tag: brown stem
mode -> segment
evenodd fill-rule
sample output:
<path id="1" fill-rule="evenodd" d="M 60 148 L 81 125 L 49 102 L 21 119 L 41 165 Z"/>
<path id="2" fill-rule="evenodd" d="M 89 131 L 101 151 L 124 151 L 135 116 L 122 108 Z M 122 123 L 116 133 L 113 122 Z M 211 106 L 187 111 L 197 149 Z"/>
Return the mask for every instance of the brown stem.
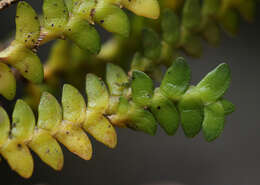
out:
<path id="1" fill-rule="evenodd" d="M 0 2 L 0 10 L 2 10 L 17 2 L 20 0 L 3 0 L 1 1 Z"/>

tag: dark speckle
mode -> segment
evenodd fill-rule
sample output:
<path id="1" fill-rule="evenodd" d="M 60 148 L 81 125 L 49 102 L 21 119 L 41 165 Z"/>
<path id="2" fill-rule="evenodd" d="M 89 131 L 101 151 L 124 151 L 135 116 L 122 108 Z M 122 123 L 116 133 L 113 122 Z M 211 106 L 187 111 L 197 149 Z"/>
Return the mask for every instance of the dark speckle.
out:
<path id="1" fill-rule="evenodd" d="M 17 145 L 17 146 L 20 150 L 22 147 L 22 145 L 20 143 L 18 144 Z"/>

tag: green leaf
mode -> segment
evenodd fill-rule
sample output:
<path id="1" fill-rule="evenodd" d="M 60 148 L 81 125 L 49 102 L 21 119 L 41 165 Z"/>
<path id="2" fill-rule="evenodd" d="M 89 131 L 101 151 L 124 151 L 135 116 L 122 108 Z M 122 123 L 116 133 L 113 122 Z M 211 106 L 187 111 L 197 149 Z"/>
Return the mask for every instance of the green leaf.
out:
<path id="1" fill-rule="evenodd" d="M 128 112 L 130 107 L 130 103 L 128 101 L 125 97 L 121 96 L 119 99 L 118 109 L 117 110 L 117 114 L 121 115 L 126 116 Z"/>
<path id="2" fill-rule="evenodd" d="M 220 37 L 221 33 L 220 35 L 220 30 L 217 24 L 212 21 L 205 27 L 205 29 L 203 31 L 203 35 L 206 41 L 207 40 L 210 44 L 214 45 L 218 45 L 220 41 L 221 38 Z"/>
<path id="3" fill-rule="evenodd" d="M 161 54 L 161 41 L 157 33 L 153 30 L 149 28 L 145 28 L 144 30 L 143 28 L 143 42 L 144 56 L 152 60 L 158 60 Z"/>
<path id="4" fill-rule="evenodd" d="M 64 2 L 67 8 L 68 12 L 72 12 L 75 4 L 74 5 L 74 0 L 64 0 Z M 79 1 L 81 0 L 77 0 Z"/>
<path id="5" fill-rule="evenodd" d="M 7 141 L 9 136 L 10 126 L 10 122 L 9 117 L 5 110 L 0 106 L 0 147 L 2 147 Z"/>
<path id="6" fill-rule="evenodd" d="M 146 106 L 150 104 L 151 99 L 153 95 L 154 85 L 152 79 L 147 75 L 143 72 L 135 70 L 134 70 L 132 74 L 132 82 L 131 86 L 132 90 L 132 97 L 134 102 L 141 106 Z"/>
<path id="7" fill-rule="evenodd" d="M 162 81 L 160 88 L 162 91 L 162 93 L 172 100 L 178 100 L 184 94 L 188 87 L 190 82 L 191 76 L 191 72 L 189 67 L 185 60 L 183 58 L 179 57 L 174 61 L 172 65 L 167 71 Z"/>
<path id="8" fill-rule="evenodd" d="M 61 107 L 55 97 L 49 93 L 45 92 L 44 92 L 41 97 L 40 102 L 38 109 L 38 121 L 37 123 L 38 127 L 52 132 L 53 133 L 55 133 L 57 130 L 62 121 L 62 111 Z"/>
<path id="9" fill-rule="evenodd" d="M 192 30 L 196 28 L 200 25 L 201 19 L 201 13 L 200 0 L 186 0 L 183 8 L 182 15 L 182 24 L 185 28 L 189 29 L 193 29 Z"/>
<path id="10" fill-rule="evenodd" d="M 96 76 L 92 74 L 87 74 L 86 81 L 86 92 L 88 100 L 88 109 L 93 109 L 96 111 L 101 112 L 99 111 L 104 112 L 108 107 L 109 100 L 109 96 L 107 88 L 104 82 Z"/>
<path id="11" fill-rule="evenodd" d="M 206 141 L 210 142 L 214 140 L 219 137 L 222 132 L 224 128 L 225 118 L 225 114 L 224 109 L 221 103 L 219 102 L 215 102 L 215 103 L 205 106 L 204 111 L 204 120 L 202 125 L 204 137 L 206 140 Z"/>
<path id="12" fill-rule="evenodd" d="M 93 54 L 95 54 L 99 53 L 101 46 L 100 36 L 99 35 L 95 28 L 92 26 L 86 21 L 81 18 L 73 17 L 75 18 L 71 18 L 65 30 L 65 35 L 71 40 L 80 48 L 84 50 L 86 50 Z"/>
<path id="13" fill-rule="evenodd" d="M 187 137 L 192 138 L 196 136 L 200 131 L 202 126 L 204 110 L 203 109 L 203 103 L 200 96 L 199 92 L 195 87 L 191 87 L 182 97 L 178 105 L 179 113 L 180 111 L 181 123 L 184 132 Z"/>
<path id="14" fill-rule="evenodd" d="M 221 1 L 219 0 L 203 0 L 202 9 L 202 16 L 205 17 L 216 17 L 217 14 L 219 10 Z"/>
<path id="15" fill-rule="evenodd" d="M 163 34 L 163 36 L 162 34 L 163 40 L 172 45 L 175 46 L 178 44 L 180 36 L 180 23 L 179 18 L 173 11 L 169 9 L 165 9 L 162 15 L 161 26 Z"/>
<path id="16" fill-rule="evenodd" d="M 62 99 L 63 117 L 63 119 L 73 123 L 75 124 L 79 124 L 81 123 L 85 120 L 86 110 L 86 105 L 84 99 L 78 90 L 74 87 L 68 84 L 66 84 L 63 86 Z"/>
<path id="17" fill-rule="evenodd" d="M 255 0 L 241 0 L 243 1 L 239 4 L 238 9 L 241 15 L 246 21 L 251 22 L 253 21 L 256 14 L 256 9 L 257 5 Z"/>
<path id="18" fill-rule="evenodd" d="M 87 20 L 92 23 L 93 23 L 94 19 L 95 9 L 98 1 L 94 0 L 69 0 L 70 1 L 74 1 L 71 3 L 72 2 L 67 2 L 68 6 L 71 6 L 69 7 L 72 11 L 72 13 L 73 15 L 81 17 L 83 19 Z M 73 5 L 70 5 L 71 4 Z"/>
<path id="19" fill-rule="evenodd" d="M 63 153 L 61 148 L 58 142 L 46 131 L 42 129 L 38 129 L 34 134 L 34 136 L 32 139 L 28 144 L 30 148 L 31 149 L 39 156 L 42 161 L 51 167 L 55 170 L 59 171 L 62 169 L 64 161 Z"/>
<path id="20" fill-rule="evenodd" d="M 2 63 L 0 63 L 0 94 L 6 98 L 6 99 L 11 100 L 15 97 L 16 91 L 16 80 L 11 70 L 6 64 Z"/>
<path id="21" fill-rule="evenodd" d="M 151 72 L 155 69 L 153 69 L 154 65 L 154 62 L 151 60 L 147 58 L 142 56 L 138 51 L 134 56 L 131 63 L 131 70 L 137 70 L 145 72 Z"/>
<path id="22" fill-rule="evenodd" d="M 237 10 L 232 9 L 228 9 L 228 10 L 224 12 L 224 13 L 219 16 L 220 21 L 219 21 L 224 30 L 228 33 L 232 35 L 236 35 L 238 31 L 238 29 L 240 25 L 240 19 L 239 14 L 235 11 Z"/>
<path id="23" fill-rule="evenodd" d="M 224 109 L 225 113 L 226 116 L 234 112 L 235 110 L 235 105 L 229 101 L 225 99 L 221 99 L 220 101 Z"/>
<path id="24" fill-rule="evenodd" d="M 14 139 L 11 139 L 7 141 L 4 146 L 1 147 L 1 155 L 5 158 L 12 170 L 13 170 L 18 173 L 18 174 L 24 178 L 29 178 L 31 177 L 33 172 L 33 168 L 34 164 L 33 163 L 33 159 L 29 149 L 28 148 L 26 144 L 18 141 Z"/>
<path id="25" fill-rule="evenodd" d="M 131 108 L 129 107 L 127 108 L 130 108 L 129 113 L 129 124 L 127 121 L 127 127 L 137 131 L 141 131 L 150 135 L 155 135 L 157 130 L 157 126 L 156 121 L 154 118 L 153 114 L 146 110 L 140 107 L 133 104 L 131 104 Z"/>
<path id="26" fill-rule="evenodd" d="M 27 3 L 24 1 L 20 1 L 17 7 L 16 18 L 16 36 L 15 40 L 19 42 L 24 44 L 26 47 L 31 48 L 35 47 L 35 46 L 37 43 L 40 33 L 40 25 L 37 14 L 36 13 L 32 7 Z"/>
<path id="27" fill-rule="evenodd" d="M 181 45 L 187 54 L 194 57 L 200 57 L 202 54 L 202 49 L 203 51 L 201 37 L 199 35 L 195 34 L 188 30 L 184 30 L 182 31 L 181 40 Z"/>
<path id="28" fill-rule="evenodd" d="M 128 83 L 128 77 L 124 71 L 123 69 L 116 65 L 109 63 L 106 68 L 106 81 L 108 85 L 109 90 L 111 95 L 115 96 L 119 96 L 123 94 L 126 87 L 127 87 Z"/>
<path id="29" fill-rule="evenodd" d="M 33 135 L 34 130 L 35 126 L 35 117 L 30 107 L 22 100 L 17 100 L 13 113 L 12 118 L 12 129 L 11 133 L 13 137 L 22 142 L 24 142 L 30 140 Z"/>
<path id="30" fill-rule="evenodd" d="M 197 86 L 199 91 L 200 91 L 201 97 L 204 103 L 209 103 L 214 102 L 221 97 L 225 93 L 229 86 L 231 79 L 230 73 L 230 69 L 228 65 L 224 63 L 223 63 L 218 66 L 212 71 L 205 76 Z"/>
<path id="31" fill-rule="evenodd" d="M 67 24 L 69 17 L 68 10 L 65 4 L 64 0 L 44 0 L 43 4 L 43 8 L 44 30 L 46 29 L 46 30 L 48 34 L 52 34 L 58 36 L 63 33 L 66 24 Z"/>
<path id="32" fill-rule="evenodd" d="M 41 62 L 38 56 L 33 52 L 22 44 L 16 41 L 14 41 L 10 46 L 1 52 L 0 53 L 0 61 L 2 58 L 2 60 L 16 68 L 17 68 L 20 73 L 27 79 L 34 83 L 41 83 L 43 79 L 44 76 L 43 71 L 43 67 Z"/>
<path id="33" fill-rule="evenodd" d="M 159 4 L 157 0 L 130 0 L 132 1 L 126 0 L 122 0 L 121 3 L 124 7 L 135 13 L 137 15 L 146 17 L 154 19 L 156 19 L 159 17 L 160 13 L 160 8 Z"/>
<path id="34" fill-rule="evenodd" d="M 122 9 L 115 5 L 109 3 L 105 1 L 98 1 L 98 2 L 95 9 L 94 20 L 107 30 L 107 31 L 118 34 L 122 36 L 127 37 L 129 36 L 130 28 L 130 24 L 127 16 Z"/>
<path id="35" fill-rule="evenodd" d="M 179 114 L 174 103 L 167 98 L 163 95 L 161 94 L 160 89 L 156 89 L 151 105 L 151 110 L 156 119 L 159 123 L 160 125 L 168 135 L 174 135 L 176 132 L 179 126 L 180 118 L 179 119 Z"/>

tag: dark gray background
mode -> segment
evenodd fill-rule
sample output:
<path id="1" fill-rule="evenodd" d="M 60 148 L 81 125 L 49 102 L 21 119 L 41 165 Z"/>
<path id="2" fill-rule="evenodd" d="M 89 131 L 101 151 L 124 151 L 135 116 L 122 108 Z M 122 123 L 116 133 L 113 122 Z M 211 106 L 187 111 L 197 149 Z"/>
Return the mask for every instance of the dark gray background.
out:
<path id="1" fill-rule="evenodd" d="M 259 96 L 260 92 L 259 81 L 260 54 L 259 45 L 260 22 L 257 21 L 253 24 L 242 23 L 240 32 L 237 37 L 231 38 L 223 34 L 221 45 L 217 48 L 212 48 L 205 44 L 203 57 L 199 59 L 188 59 L 193 73 L 193 83 L 197 83 L 204 75 L 221 62 L 226 62 L 231 65 L 232 73 L 232 84 L 226 96 L 230 100 L 235 103 L 237 110 L 229 117 L 223 134 L 219 139 L 212 143 L 208 143 L 204 141 L 201 134 L 193 140 L 185 138 L 181 128 L 174 137 L 169 137 L 160 129 L 155 137 L 148 136 L 142 133 L 137 133 L 127 129 L 122 129 L 118 130 L 118 145 L 115 150 L 111 150 L 93 140 L 94 154 L 92 161 L 84 161 L 78 158 L 64 149 L 65 159 L 65 166 L 61 172 L 55 172 L 43 163 L 35 156 L 35 168 L 34 173 L 31 179 L 27 180 L 22 179 L 15 173 L 10 170 L 5 161 L 0 164 L 0 184 L 7 185 L 34 184 L 43 182 L 52 185 L 70 185 L 74 184 L 81 185 L 138 185 L 164 181 L 165 182 L 177 181 L 189 185 L 260 185 L 260 118 L 259 107 L 260 103 Z M 10 9 L 0 13 L 0 37 L 1 39 L 14 28 L 14 17 L 15 6 Z M 260 19 L 260 14 L 258 14 L 256 19 Z M 35 5 L 40 1 L 33 1 Z"/>

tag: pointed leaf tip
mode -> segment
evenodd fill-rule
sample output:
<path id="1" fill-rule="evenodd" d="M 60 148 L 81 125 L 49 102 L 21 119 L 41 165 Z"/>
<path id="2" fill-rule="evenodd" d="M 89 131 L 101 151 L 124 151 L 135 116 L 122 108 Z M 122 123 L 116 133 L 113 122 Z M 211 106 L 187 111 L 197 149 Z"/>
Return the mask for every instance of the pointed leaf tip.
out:
<path id="1" fill-rule="evenodd" d="M 222 63 L 209 73 L 201 80 L 197 86 L 199 91 L 200 91 L 201 97 L 204 103 L 208 103 L 213 102 L 220 98 L 225 93 L 228 88 L 230 84 L 231 78 L 231 73 L 228 64 L 224 63 Z"/>

